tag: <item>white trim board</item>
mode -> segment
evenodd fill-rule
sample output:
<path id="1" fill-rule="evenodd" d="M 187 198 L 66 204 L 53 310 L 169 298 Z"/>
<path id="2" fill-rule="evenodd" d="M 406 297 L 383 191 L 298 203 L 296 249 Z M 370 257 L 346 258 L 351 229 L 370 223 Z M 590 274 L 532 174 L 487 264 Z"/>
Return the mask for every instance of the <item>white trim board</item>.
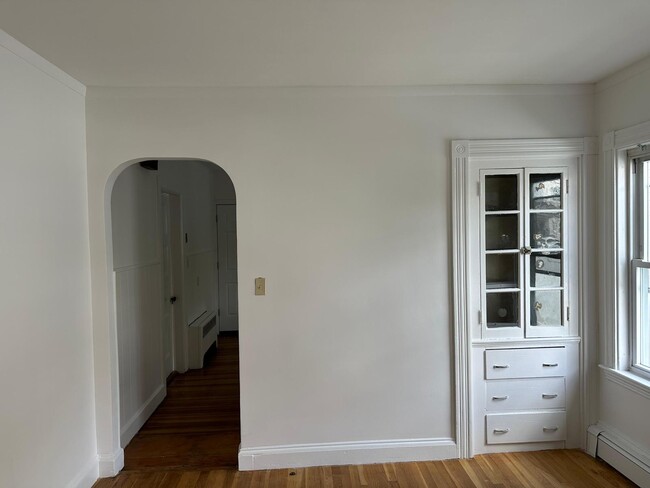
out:
<path id="1" fill-rule="evenodd" d="M 457 457 L 457 445 L 451 438 L 432 438 L 430 439 L 415 439 L 313 444 L 274 446 L 255 448 L 241 448 L 239 452 L 239 469 L 243 471 L 292 467 L 297 467 L 368 464 L 392 462 L 419 461 L 451 459 Z"/>
<path id="2" fill-rule="evenodd" d="M 121 429 L 120 442 L 122 447 L 125 448 L 160 404 L 166 396 L 166 384 L 163 382 L 145 402 L 142 406 Z"/>
<path id="3" fill-rule="evenodd" d="M 121 448 L 109 455 L 98 455 L 98 476 L 101 478 L 117 476 L 124 466 L 124 450 Z"/>
<path id="4" fill-rule="evenodd" d="M 86 96 L 86 86 L 20 42 L 11 36 L 6 32 L 0 29 L 0 46 L 4 48 L 35 68 L 83 96 Z"/>
<path id="5" fill-rule="evenodd" d="M 94 456 L 86 465 L 66 486 L 66 488 L 91 488 L 94 484 L 98 477 L 98 469 L 99 469 L 97 457 Z"/>

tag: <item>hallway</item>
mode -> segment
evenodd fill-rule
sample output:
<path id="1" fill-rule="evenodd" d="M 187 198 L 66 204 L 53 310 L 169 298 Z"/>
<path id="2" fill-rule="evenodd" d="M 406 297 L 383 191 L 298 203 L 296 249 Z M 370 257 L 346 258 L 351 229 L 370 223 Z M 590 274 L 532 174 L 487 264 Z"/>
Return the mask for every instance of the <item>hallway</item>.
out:
<path id="1" fill-rule="evenodd" d="M 125 449 L 125 471 L 142 471 L 162 469 L 203 469 L 219 467 L 236 467 L 240 433 L 239 388 L 239 349 L 237 333 L 222 332 L 219 336 L 219 349 L 212 347 L 206 354 L 203 369 L 189 371 L 174 377 L 168 386 L 166 398 Z"/>

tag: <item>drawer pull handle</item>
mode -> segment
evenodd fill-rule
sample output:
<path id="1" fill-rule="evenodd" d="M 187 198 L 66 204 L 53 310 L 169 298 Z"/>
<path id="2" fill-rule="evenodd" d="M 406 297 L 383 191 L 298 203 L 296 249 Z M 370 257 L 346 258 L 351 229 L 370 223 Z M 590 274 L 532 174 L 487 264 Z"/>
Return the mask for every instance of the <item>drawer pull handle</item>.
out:
<path id="1" fill-rule="evenodd" d="M 511 430 L 508 428 L 504 429 L 493 429 L 493 433 L 496 434 L 505 434 L 509 432 Z"/>
<path id="2" fill-rule="evenodd" d="M 545 399 L 553 399 L 558 397 L 558 394 L 542 394 L 542 398 Z"/>
<path id="3" fill-rule="evenodd" d="M 492 400 L 506 400 L 510 397 L 507 395 L 503 395 L 505 396 L 494 396 L 493 395 Z"/>
<path id="4" fill-rule="evenodd" d="M 495 369 L 505 369 L 509 368 L 509 365 L 505 364 L 505 365 L 494 364 L 493 367 Z"/>
<path id="5" fill-rule="evenodd" d="M 543 431 L 546 432 L 554 432 L 560 429 L 556 426 L 553 427 L 543 427 Z"/>
<path id="6" fill-rule="evenodd" d="M 543 367 L 557 367 L 558 365 L 558 363 L 543 363 Z"/>

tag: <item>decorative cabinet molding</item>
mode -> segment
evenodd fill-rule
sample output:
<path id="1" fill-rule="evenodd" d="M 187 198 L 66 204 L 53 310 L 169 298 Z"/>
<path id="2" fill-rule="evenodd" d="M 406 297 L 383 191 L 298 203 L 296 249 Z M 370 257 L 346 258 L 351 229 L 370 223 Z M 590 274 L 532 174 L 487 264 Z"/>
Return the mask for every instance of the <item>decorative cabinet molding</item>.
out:
<path id="1" fill-rule="evenodd" d="M 583 447 L 590 414 L 587 409 L 592 393 L 581 373 L 593 358 L 593 346 L 584 332 L 584 324 L 595 317 L 595 312 L 586 304 L 585 295 L 594 293 L 591 260 L 596 258 L 578 252 L 593 235 L 585 196 L 590 180 L 598 149 L 597 138 L 572 139 L 456 140 L 451 143 L 452 169 L 453 279 L 457 393 L 457 440 L 460 456 L 465 457 L 480 453 L 564 447 Z"/>

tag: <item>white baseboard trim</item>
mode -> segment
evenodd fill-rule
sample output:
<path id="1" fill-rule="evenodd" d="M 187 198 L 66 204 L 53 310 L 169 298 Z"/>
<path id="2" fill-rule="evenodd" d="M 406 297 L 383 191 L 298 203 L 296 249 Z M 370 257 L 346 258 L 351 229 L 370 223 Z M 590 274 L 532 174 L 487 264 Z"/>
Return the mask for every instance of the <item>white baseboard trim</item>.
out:
<path id="1" fill-rule="evenodd" d="M 434 438 L 430 439 L 418 439 L 312 444 L 277 446 L 254 448 L 240 448 L 239 455 L 239 469 L 243 471 L 297 467 L 340 465 L 436 460 L 457 458 L 457 446 L 454 440 L 447 438 Z"/>
<path id="2" fill-rule="evenodd" d="M 605 423 L 600 422 L 596 425 L 589 428 L 589 437 L 596 435 L 597 440 L 596 445 L 595 455 L 609 464 L 628 478 L 637 484 L 642 487 L 650 487 L 650 451 L 641 446 L 619 431 L 615 428 Z"/>
<path id="3" fill-rule="evenodd" d="M 151 415 L 164 399 L 166 395 L 166 385 L 164 381 L 149 398 L 145 402 L 141 407 L 128 421 L 121 430 L 120 445 L 125 448 L 135 435 L 141 428 Z"/>
<path id="4" fill-rule="evenodd" d="M 121 448 L 111 454 L 107 455 L 98 455 L 98 476 L 101 478 L 117 476 L 124 466 L 124 450 Z"/>
<path id="5" fill-rule="evenodd" d="M 66 486 L 66 488 L 91 488 L 97 479 L 98 477 L 98 459 L 94 456 L 86 465 Z"/>

